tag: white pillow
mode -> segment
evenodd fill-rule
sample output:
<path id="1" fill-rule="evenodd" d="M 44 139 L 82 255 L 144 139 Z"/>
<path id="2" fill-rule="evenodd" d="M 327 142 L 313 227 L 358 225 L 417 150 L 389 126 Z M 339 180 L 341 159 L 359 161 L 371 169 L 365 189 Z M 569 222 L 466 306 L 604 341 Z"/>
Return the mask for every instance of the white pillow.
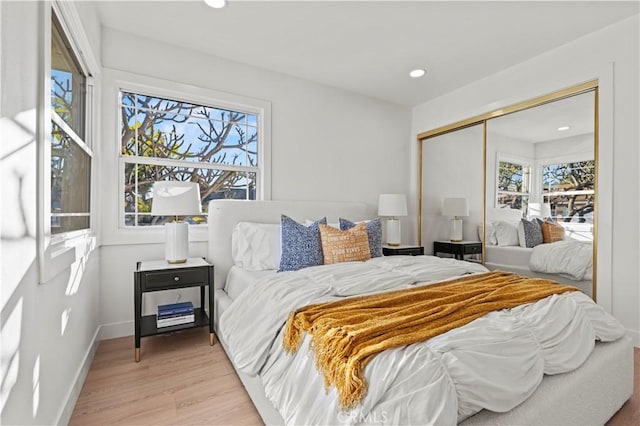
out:
<path id="1" fill-rule="evenodd" d="M 518 224 L 502 221 L 495 221 L 494 224 L 496 237 L 498 246 L 519 246 L 518 228 Z"/>
<path id="2" fill-rule="evenodd" d="M 493 222 L 488 222 L 490 223 L 486 223 L 485 228 L 486 237 L 487 237 L 486 245 L 497 245 L 498 243 L 496 236 L 495 226 L 494 226 Z M 481 242 L 484 242 L 482 225 L 478 225 L 478 235 Z"/>
<path id="3" fill-rule="evenodd" d="M 248 222 L 239 222 L 234 228 L 232 232 L 232 257 L 235 265 L 250 271 L 273 270 L 277 270 L 279 266 L 281 254 L 281 233 L 279 224 L 268 224 Z"/>

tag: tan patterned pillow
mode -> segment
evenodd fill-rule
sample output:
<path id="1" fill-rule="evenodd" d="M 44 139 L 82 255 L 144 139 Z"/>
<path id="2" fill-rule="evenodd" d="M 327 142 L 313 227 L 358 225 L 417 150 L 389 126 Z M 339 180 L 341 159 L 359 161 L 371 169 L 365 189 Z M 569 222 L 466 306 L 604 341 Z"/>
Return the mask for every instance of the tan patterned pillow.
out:
<path id="1" fill-rule="evenodd" d="M 545 221 L 541 226 L 542 230 L 543 240 L 544 243 L 550 243 L 564 240 L 565 232 L 563 227 L 555 222 Z"/>
<path id="2" fill-rule="evenodd" d="M 371 259 L 366 223 L 362 223 L 344 231 L 325 225 L 320 224 L 319 227 L 324 259 L 324 264 L 330 264 L 353 261 L 361 261 Z"/>

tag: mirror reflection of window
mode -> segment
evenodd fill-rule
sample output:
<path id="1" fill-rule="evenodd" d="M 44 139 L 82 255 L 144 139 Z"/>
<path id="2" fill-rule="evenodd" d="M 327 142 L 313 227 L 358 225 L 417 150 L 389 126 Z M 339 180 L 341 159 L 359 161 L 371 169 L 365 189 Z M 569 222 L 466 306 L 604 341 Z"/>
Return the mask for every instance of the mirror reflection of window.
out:
<path id="1" fill-rule="evenodd" d="M 548 217 L 559 223 L 571 238 L 586 241 L 593 240 L 595 194 L 594 107 L 594 92 L 587 92 L 506 115 L 487 121 L 487 172 L 496 174 L 495 184 L 487 185 L 487 200 L 493 200 L 494 207 L 520 210 L 523 217 L 532 217 L 528 204 L 543 205 L 549 210 Z"/>
<path id="2" fill-rule="evenodd" d="M 558 222 L 579 223 L 588 223 L 593 224 L 594 196 L 595 160 L 549 164 L 542 165 L 542 175 L 543 199 L 545 203 L 550 205 L 552 217 Z"/>
<path id="3" fill-rule="evenodd" d="M 519 210 L 526 216 L 529 202 L 531 187 L 531 165 L 525 161 L 511 160 L 502 160 L 498 157 L 496 199 L 496 203 L 495 207 Z"/>

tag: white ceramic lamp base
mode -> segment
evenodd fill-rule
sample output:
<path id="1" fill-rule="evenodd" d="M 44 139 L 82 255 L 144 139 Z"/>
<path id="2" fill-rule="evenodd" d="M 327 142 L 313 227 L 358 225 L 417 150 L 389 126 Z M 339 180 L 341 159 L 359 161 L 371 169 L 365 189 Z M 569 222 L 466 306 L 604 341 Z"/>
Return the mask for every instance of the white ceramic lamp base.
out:
<path id="1" fill-rule="evenodd" d="M 455 242 L 462 241 L 463 229 L 463 223 L 462 219 L 456 218 L 451 218 L 449 225 L 450 241 Z"/>
<path id="2" fill-rule="evenodd" d="M 401 241 L 401 228 L 399 219 L 389 218 L 386 222 L 386 236 L 387 244 L 391 246 L 399 246 Z"/>
<path id="3" fill-rule="evenodd" d="M 185 263 L 188 257 L 188 224 L 185 222 L 172 222 L 165 224 L 165 258 L 168 263 Z"/>

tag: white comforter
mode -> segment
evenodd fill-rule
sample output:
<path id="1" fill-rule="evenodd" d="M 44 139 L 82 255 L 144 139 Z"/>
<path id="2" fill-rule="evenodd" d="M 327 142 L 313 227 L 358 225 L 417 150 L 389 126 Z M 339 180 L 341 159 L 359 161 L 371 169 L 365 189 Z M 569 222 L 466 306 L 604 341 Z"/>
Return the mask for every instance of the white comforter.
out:
<path id="1" fill-rule="evenodd" d="M 297 307 L 347 296 L 404 288 L 419 283 L 431 283 L 467 273 L 485 272 L 486 268 L 477 264 L 427 256 L 408 257 L 394 256 L 373 259 L 364 263 L 351 263 L 314 267 L 295 272 L 280 273 L 257 282 L 238 297 L 221 316 L 220 331 L 235 367 L 250 375 L 260 375 L 267 395 L 288 424 L 454 424 L 484 408 L 500 412 L 508 411 L 530 396 L 542 380 L 543 374 L 556 374 L 572 370 L 580 366 L 592 351 L 595 340 L 613 341 L 625 334 L 622 326 L 584 294 L 573 292 L 552 296 L 531 304 L 492 313 L 470 323 L 424 342 L 385 351 L 374 358 L 364 370 L 370 387 L 361 405 L 349 412 L 339 411 L 335 390 L 325 393 L 322 376 L 316 371 L 312 356 L 307 350 L 308 337 L 295 355 L 286 354 L 282 348 L 282 330 L 289 313 Z"/>
<path id="2" fill-rule="evenodd" d="M 563 274 L 574 280 L 591 280 L 593 273 L 593 246 L 591 242 L 578 241 L 572 240 L 563 240 L 558 242 L 543 244 L 534 247 L 530 259 L 530 270 L 538 272 Z"/>

